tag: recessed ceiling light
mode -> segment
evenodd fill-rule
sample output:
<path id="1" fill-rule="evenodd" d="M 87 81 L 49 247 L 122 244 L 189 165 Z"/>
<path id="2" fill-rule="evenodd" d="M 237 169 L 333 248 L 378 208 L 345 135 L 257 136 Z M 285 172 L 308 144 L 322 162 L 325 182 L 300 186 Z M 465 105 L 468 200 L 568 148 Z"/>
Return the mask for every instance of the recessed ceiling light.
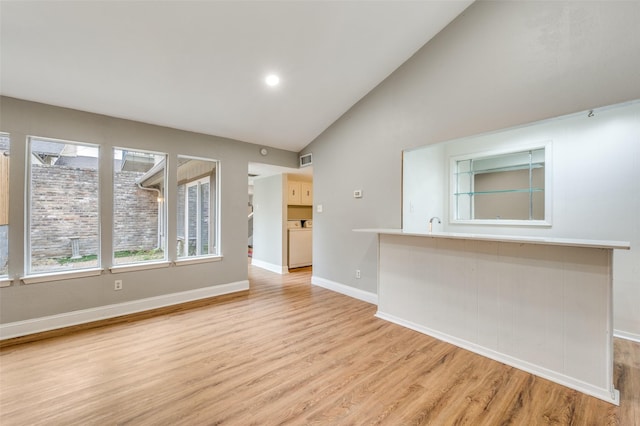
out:
<path id="1" fill-rule="evenodd" d="M 267 85 L 272 87 L 276 86 L 280 83 L 280 79 L 277 75 L 273 74 L 269 74 L 265 79 L 265 81 Z"/>

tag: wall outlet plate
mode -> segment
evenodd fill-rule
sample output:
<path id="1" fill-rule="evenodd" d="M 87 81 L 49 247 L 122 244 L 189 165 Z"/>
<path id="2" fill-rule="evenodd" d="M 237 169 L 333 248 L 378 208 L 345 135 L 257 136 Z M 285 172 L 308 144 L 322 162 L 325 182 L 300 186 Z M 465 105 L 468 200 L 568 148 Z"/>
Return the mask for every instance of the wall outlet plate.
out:
<path id="1" fill-rule="evenodd" d="M 122 290 L 123 286 L 122 280 L 115 280 L 114 283 L 114 290 Z"/>
<path id="2" fill-rule="evenodd" d="M 361 189 L 357 189 L 359 190 L 354 190 L 353 193 L 354 198 L 362 198 L 363 194 Z"/>

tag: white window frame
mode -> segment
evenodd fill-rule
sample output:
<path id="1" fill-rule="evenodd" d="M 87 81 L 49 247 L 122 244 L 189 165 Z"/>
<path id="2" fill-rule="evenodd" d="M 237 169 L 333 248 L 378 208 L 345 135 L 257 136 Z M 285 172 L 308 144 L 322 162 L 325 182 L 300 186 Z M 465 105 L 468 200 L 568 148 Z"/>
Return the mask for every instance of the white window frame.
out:
<path id="1" fill-rule="evenodd" d="M 196 186 L 196 252 L 199 253 L 202 251 L 201 226 L 201 211 L 201 186 L 208 183 L 210 185 L 209 192 L 211 195 L 211 180 L 210 175 L 190 182 L 185 184 L 184 236 L 188 243 L 184 245 L 184 250 L 188 252 L 189 226 L 189 188 Z M 207 235 L 209 248 L 213 242 L 211 225 L 209 227 Z M 191 257 L 208 255 L 211 253 L 202 254 L 198 254 L 194 256 L 189 256 L 187 252 L 183 257 Z M 211 214 L 212 208 L 211 201 L 211 197 L 209 197 L 209 211 Z M 211 224 L 211 219 L 209 223 Z"/>

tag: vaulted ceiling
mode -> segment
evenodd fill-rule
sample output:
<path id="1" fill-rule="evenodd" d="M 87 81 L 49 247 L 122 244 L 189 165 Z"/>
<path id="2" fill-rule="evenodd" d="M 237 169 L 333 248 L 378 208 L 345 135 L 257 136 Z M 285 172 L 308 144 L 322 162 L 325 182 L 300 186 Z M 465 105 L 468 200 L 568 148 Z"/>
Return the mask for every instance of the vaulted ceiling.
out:
<path id="1" fill-rule="evenodd" d="M 295 151 L 302 149 L 462 12 L 474 0 L 376 1 L 4 1 L 0 1 L 0 91 L 3 95 L 245 141 Z M 270 72 L 280 76 L 280 85 L 268 87 L 263 81 Z"/>

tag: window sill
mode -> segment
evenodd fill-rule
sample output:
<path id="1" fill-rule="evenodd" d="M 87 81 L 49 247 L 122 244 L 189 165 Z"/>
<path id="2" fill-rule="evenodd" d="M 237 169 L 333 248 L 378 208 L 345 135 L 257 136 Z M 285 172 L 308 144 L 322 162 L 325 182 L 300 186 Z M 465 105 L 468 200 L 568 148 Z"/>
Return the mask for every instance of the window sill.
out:
<path id="1" fill-rule="evenodd" d="M 178 259 L 175 263 L 176 266 L 182 266 L 196 264 L 215 262 L 221 261 L 223 257 L 220 255 L 210 255 L 206 256 L 191 257 L 183 258 Z"/>
<path id="2" fill-rule="evenodd" d="M 12 285 L 13 280 L 5 277 L 1 278 L 0 279 L 0 288 L 4 287 L 8 287 Z"/>
<path id="3" fill-rule="evenodd" d="M 114 274 L 127 272 L 147 270 L 153 269 L 164 268 L 168 267 L 172 264 L 168 261 L 161 261 L 159 262 L 154 262 L 133 264 L 121 265 L 114 266 L 110 267 L 110 272 Z"/>
<path id="4" fill-rule="evenodd" d="M 39 274 L 29 275 L 19 278 L 26 284 L 32 284 L 44 282 L 57 281 L 71 279 L 88 277 L 101 275 L 103 268 L 91 268 L 93 269 L 88 269 L 69 271 Z"/>

